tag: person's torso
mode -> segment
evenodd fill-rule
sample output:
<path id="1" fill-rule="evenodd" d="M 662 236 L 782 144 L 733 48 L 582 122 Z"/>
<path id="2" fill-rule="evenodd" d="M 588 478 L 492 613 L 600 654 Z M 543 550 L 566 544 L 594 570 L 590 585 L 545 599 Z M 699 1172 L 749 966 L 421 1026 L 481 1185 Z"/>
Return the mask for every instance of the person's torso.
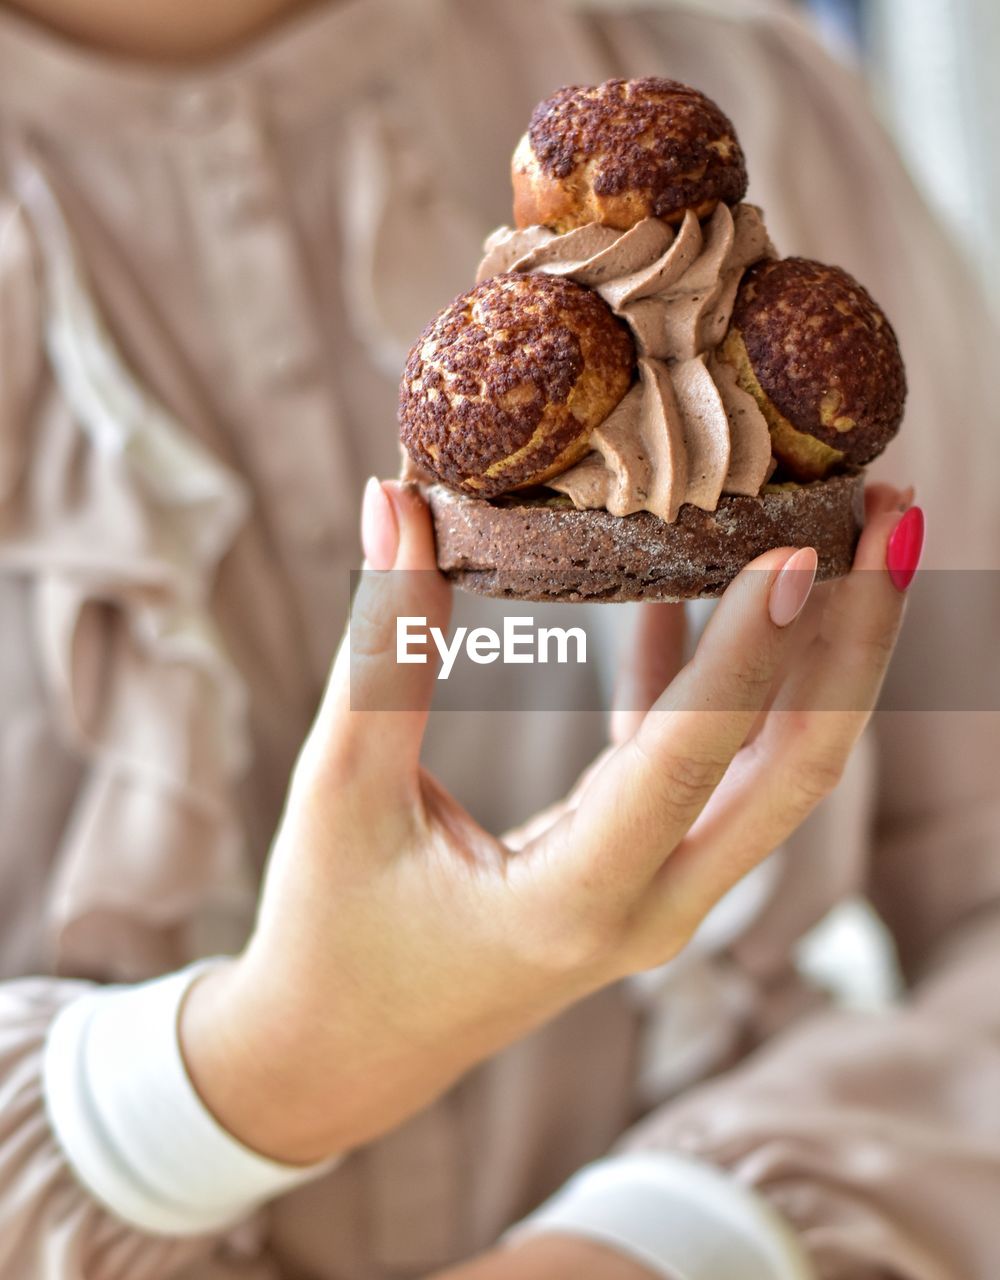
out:
<path id="1" fill-rule="evenodd" d="M 351 570 L 358 565 L 357 506 L 367 474 L 394 475 L 398 465 L 395 414 L 398 374 L 406 347 L 438 307 L 471 283 L 483 234 L 509 215 L 508 157 L 534 103 L 559 84 L 664 68 L 643 63 L 633 37 L 613 46 L 586 19 L 549 5 L 352 0 L 304 18 L 244 54 L 207 69 L 165 73 L 76 54 L 17 23 L 0 22 L 0 129 L 6 153 L 38 168 L 61 207 L 104 320 L 128 367 L 180 425 L 241 479 L 250 498 L 248 514 L 219 565 L 207 606 L 227 657 L 249 694 L 248 767 L 236 786 L 249 878 L 258 875 L 279 814 L 287 780 L 346 617 Z M 603 992 L 473 1073 L 439 1102 L 320 1181 L 271 1206 L 262 1239 L 233 1242 L 232 1262 L 193 1268 L 186 1280 L 239 1274 L 258 1255 L 262 1274 L 344 1280 L 416 1276 L 488 1244 L 507 1223 L 608 1147 L 640 1107 L 640 1035 L 657 1000 L 669 1006 L 680 981 L 665 975 Z M 800 933 L 861 878 L 865 839 L 860 818 L 834 861 L 822 828 L 799 840 L 800 855 L 767 871 L 767 894 L 689 965 L 689 988 L 718 1003 L 719 1026 L 688 1031 L 691 1078 L 715 1068 L 756 1037 L 763 993 L 797 1007 L 788 958 Z M 602 743 L 601 714 L 540 708 L 516 712 L 454 711 L 432 719 L 426 761 L 486 825 L 500 831 L 560 795 Z M 70 757 L 47 771 L 47 826 L 34 839 L 59 859 L 52 813 L 70 818 L 80 771 Z M 3 960 L 11 974 L 42 963 L 73 969 L 73 955 L 48 956 L 26 937 Z M 118 897 L 139 903 L 156 889 L 139 860 Z M 185 947 L 213 933 L 208 884 L 204 902 L 180 895 L 186 911 L 205 911 L 206 927 L 185 933 Z M 864 761 L 844 812 L 855 814 L 869 775 Z M 589 672 L 580 687 L 580 707 L 596 708 L 600 697 Z M 680 1055 L 678 1038 L 659 1025 L 657 1042 Z M 795 898 L 795 910 L 768 908 L 775 895 Z M 680 1089 L 683 1071 L 650 1087 Z M 462 600 L 462 621 L 473 621 L 479 605 Z M 614 631 L 612 614 L 604 613 L 594 626 Z M 32 890 L 44 911 L 45 878 Z"/>

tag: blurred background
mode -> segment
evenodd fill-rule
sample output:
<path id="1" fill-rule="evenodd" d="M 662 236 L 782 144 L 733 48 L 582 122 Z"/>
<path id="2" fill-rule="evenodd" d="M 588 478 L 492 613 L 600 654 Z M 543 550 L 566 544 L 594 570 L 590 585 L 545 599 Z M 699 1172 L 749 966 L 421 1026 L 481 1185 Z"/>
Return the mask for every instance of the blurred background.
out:
<path id="1" fill-rule="evenodd" d="M 918 186 L 974 267 L 995 310 L 1000 314 L 1000 224 L 996 215 L 1000 194 L 1000 29 L 1000 0 L 799 0 L 810 13 L 833 55 L 861 70 L 870 85 L 875 105 L 898 145 Z M 841 904 L 801 942 L 798 966 L 847 1006 L 877 1009 L 892 999 L 900 984 L 890 940 L 868 904 L 859 899 Z"/>
<path id="2" fill-rule="evenodd" d="M 1000 195 L 1000 81 L 996 69 L 1000 61 L 1000 0 L 802 0 L 813 15 L 828 45 L 838 57 L 861 66 L 872 87 L 876 103 L 925 195 L 949 227 L 965 253 L 974 259 L 994 306 L 1000 283 L 1000 240 L 995 213 Z"/>

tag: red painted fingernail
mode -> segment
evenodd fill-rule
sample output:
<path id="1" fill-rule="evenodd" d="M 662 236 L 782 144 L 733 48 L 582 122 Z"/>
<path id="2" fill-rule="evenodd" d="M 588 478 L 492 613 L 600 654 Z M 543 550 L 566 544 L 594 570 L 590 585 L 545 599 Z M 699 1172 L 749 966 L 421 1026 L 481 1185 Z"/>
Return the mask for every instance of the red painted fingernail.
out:
<path id="1" fill-rule="evenodd" d="M 375 477 L 371 477 L 366 484 L 362 505 L 361 532 L 363 549 L 369 567 L 376 570 L 387 570 L 393 567 L 399 547 L 399 525 L 393 505 L 382 484 Z"/>
<path id="2" fill-rule="evenodd" d="M 912 582 L 920 560 L 924 540 L 925 524 L 924 515 L 921 507 L 913 506 L 906 511 L 894 528 L 887 545 L 886 564 L 890 579 L 898 591 L 905 591 Z"/>

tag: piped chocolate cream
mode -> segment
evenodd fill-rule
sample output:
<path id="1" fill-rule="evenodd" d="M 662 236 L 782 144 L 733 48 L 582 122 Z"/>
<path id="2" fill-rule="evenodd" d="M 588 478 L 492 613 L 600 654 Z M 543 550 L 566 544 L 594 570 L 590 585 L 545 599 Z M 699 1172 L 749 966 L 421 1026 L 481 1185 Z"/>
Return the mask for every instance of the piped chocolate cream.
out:
<path id="1" fill-rule="evenodd" d="M 638 351 L 638 381 L 590 438 L 591 452 L 579 463 L 545 483 L 568 496 L 578 509 L 602 508 L 621 517 L 643 509 L 673 523 L 683 502 L 714 511 L 721 494 L 757 495 L 774 468 L 768 426 L 755 400 L 737 384 L 735 371 L 713 356 L 727 331 L 740 278 L 747 266 L 775 254 L 756 206 L 719 204 L 705 226 L 689 211 L 678 228 L 651 217 L 623 232 L 594 223 L 559 235 L 543 227 L 501 228 L 488 239 L 476 281 L 505 272 L 539 272 L 563 276 L 594 289 L 630 328 Z"/>

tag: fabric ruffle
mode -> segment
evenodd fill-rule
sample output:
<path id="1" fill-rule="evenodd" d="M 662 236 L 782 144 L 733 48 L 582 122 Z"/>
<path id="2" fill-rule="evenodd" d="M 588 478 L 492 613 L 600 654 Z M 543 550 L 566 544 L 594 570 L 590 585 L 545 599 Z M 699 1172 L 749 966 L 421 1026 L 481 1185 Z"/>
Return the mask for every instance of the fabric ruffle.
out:
<path id="1" fill-rule="evenodd" d="M 411 136 L 402 107 L 388 90 L 368 95 L 350 112 L 342 186 L 344 251 L 342 284 L 347 298 L 347 312 L 377 366 L 390 377 L 398 378 L 412 342 L 433 313 L 434 299 L 443 304 L 467 287 L 481 248 L 481 228 L 471 212 L 445 190 L 428 161 L 427 149 Z"/>
<path id="2" fill-rule="evenodd" d="M 0 199 L 0 269 L 3 273 L 0 291 L 0 448 L 0 519 L 3 518 L 4 505 L 14 492 L 21 478 L 27 455 L 29 438 L 28 407 L 41 372 L 41 352 L 35 337 L 41 327 L 34 255 L 27 223 L 20 205 L 11 199 Z"/>
<path id="3" fill-rule="evenodd" d="M 0 570 L 26 575 L 33 584 L 39 662 L 60 723 L 90 763 L 56 862 L 49 921 L 54 963 L 65 971 L 133 979 L 189 959 L 188 925 L 211 900 L 248 896 L 233 788 L 248 764 L 247 694 L 210 616 L 210 598 L 216 571 L 246 517 L 248 501 L 242 482 L 207 452 L 132 376 L 103 322 L 52 185 L 38 160 L 22 153 L 13 166 L 13 183 L 21 205 L 0 253 L 0 309 L 16 308 L 20 323 L 4 328 L 1 361 L 24 371 L 20 380 L 6 385 L 0 441 Z M 37 374 L 47 357 L 49 377 Z M 33 332 L 23 316 L 36 316 Z"/>

